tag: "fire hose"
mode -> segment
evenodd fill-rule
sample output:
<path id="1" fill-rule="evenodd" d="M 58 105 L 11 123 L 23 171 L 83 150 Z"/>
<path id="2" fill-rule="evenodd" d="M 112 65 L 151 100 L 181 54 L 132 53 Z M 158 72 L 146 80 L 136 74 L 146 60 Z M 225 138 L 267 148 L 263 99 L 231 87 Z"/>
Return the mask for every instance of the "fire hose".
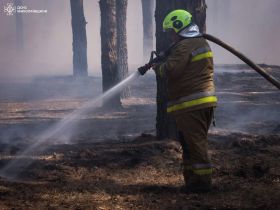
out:
<path id="1" fill-rule="evenodd" d="M 280 82 L 274 77 L 266 72 L 266 71 L 243 54 L 219 39 L 211 35 L 207 34 L 202 34 L 203 37 L 208 40 L 222 47 L 230 52 L 239 58 L 263 77 L 272 84 L 279 89 L 280 89 Z M 151 53 L 150 61 L 146 64 L 138 69 L 139 73 L 143 75 L 155 64 L 162 62 L 166 59 L 170 52 L 173 46 L 172 46 L 165 51 L 160 53 L 158 53 L 154 51 Z M 154 55 L 156 55 L 155 59 Z"/>

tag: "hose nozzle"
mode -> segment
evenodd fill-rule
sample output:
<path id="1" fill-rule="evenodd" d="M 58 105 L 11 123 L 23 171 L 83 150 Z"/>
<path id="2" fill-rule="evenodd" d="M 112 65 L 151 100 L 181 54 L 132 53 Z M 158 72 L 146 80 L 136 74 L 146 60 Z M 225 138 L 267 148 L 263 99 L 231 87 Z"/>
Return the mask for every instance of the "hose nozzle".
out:
<path id="1" fill-rule="evenodd" d="M 147 64 L 145 64 L 145 65 L 138 68 L 139 73 L 143 76 L 144 74 L 145 76 L 145 73 L 153 66 L 149 63 Z"/>
<path id="2" fill-rule="evenodd" d="M 152 51 L 150 57 L 149 63 L 148 63 L 143 66 L 138 68 L 139 73 L 142 75 L 144 75 L 153 65 L 159 63 L 157 62 L 161 62 L 165 59 L 166 55 L 166 52 L 158 53 L 156 51 Z M 153 57 L 156 56 L 155 58 Z"/>

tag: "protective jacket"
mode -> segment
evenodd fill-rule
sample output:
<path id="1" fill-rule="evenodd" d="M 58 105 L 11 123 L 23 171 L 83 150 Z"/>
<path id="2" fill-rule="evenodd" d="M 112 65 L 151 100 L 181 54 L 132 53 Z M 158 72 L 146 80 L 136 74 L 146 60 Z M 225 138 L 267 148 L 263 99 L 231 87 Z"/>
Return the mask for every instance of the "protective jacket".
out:
<path id="1" fill-rule="evenodd" d="M 213 78 L 213 55 L 209 45 L 205 39 L 201 37 L 196 37 L 192 38 L 187 38 L 180 41 L 173 46 L 167 59 L 164 63 L 159 66 L 159 74 L 166 74 L 167 78 L 168 94 L 168 105 L 167 112 L 173 115 L 179 115 L 185 112 L 212 107 L 215 107 L 217 103 L 217 98 L 215 95 L 215 90 Z"/>

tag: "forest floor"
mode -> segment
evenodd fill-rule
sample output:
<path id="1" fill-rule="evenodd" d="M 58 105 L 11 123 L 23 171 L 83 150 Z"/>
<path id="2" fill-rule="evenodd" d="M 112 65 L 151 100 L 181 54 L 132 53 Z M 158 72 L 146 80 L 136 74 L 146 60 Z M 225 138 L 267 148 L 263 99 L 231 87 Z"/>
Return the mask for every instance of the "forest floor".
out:
<path id="1" fill-rule="evenodd" d="M 18 172 L 15 178 L 0 176 L 0 209 L 169 209 L 280 209 L 280 165 L 279 161 L 280 149 L 280 98 L 279 91 L 253 72 L 245 69 L 239 70 L 227 69 L 223 72 L 220 68 L 216 73 L 217 94 L 219 98 L 219 106 L 216 111 L 216 127 L 211 127 L 209 134 L 209 151 L 214 167 L 213 181 L 214 185 L 212 192 L 205 194 L 185 193 L 180 190 L 183 185 L 181 162 L 181 146 L 174 140 L 159 141 L 155 139 L 156 92 L 154 75 L 148 74 L 131 84 L 131 98 L 123 100 L 123 108 L 117 110 L 107 111 L 98 108 L 76 122 L 75 126 L 64 131 L 65 135 L 60 136 L 63 140 L 58 143 L 46 142 L 39 148 L 21 156 L 21 152 L 35 144 L 45 130 L 90 99 L 97 96 L 100 92 L 101 83 L 100 78 L 92 77 L 81 83 L 69 77 L 40 78 L 24 83 L 0 83 L 0 175 L 4 167 L 15 159 L 31 162 L 26 167 L 20 166 L 14 170 Z M 268 70 L 280 79 L 280 69 L 276 68 Z"/>

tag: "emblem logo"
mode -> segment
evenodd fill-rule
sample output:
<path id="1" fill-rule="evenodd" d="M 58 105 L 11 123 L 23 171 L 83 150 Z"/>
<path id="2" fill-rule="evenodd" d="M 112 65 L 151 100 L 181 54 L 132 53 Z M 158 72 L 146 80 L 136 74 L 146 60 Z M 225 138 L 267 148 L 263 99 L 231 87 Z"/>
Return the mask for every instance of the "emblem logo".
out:
<path id="1" fill-rule="evenodd" d="M 7 3 L 7 6 L 4 6 L 4 11 L 8 16 L 12 16 L 16 11 L 16 6 L 13 5 L 13 3 Z"/>

